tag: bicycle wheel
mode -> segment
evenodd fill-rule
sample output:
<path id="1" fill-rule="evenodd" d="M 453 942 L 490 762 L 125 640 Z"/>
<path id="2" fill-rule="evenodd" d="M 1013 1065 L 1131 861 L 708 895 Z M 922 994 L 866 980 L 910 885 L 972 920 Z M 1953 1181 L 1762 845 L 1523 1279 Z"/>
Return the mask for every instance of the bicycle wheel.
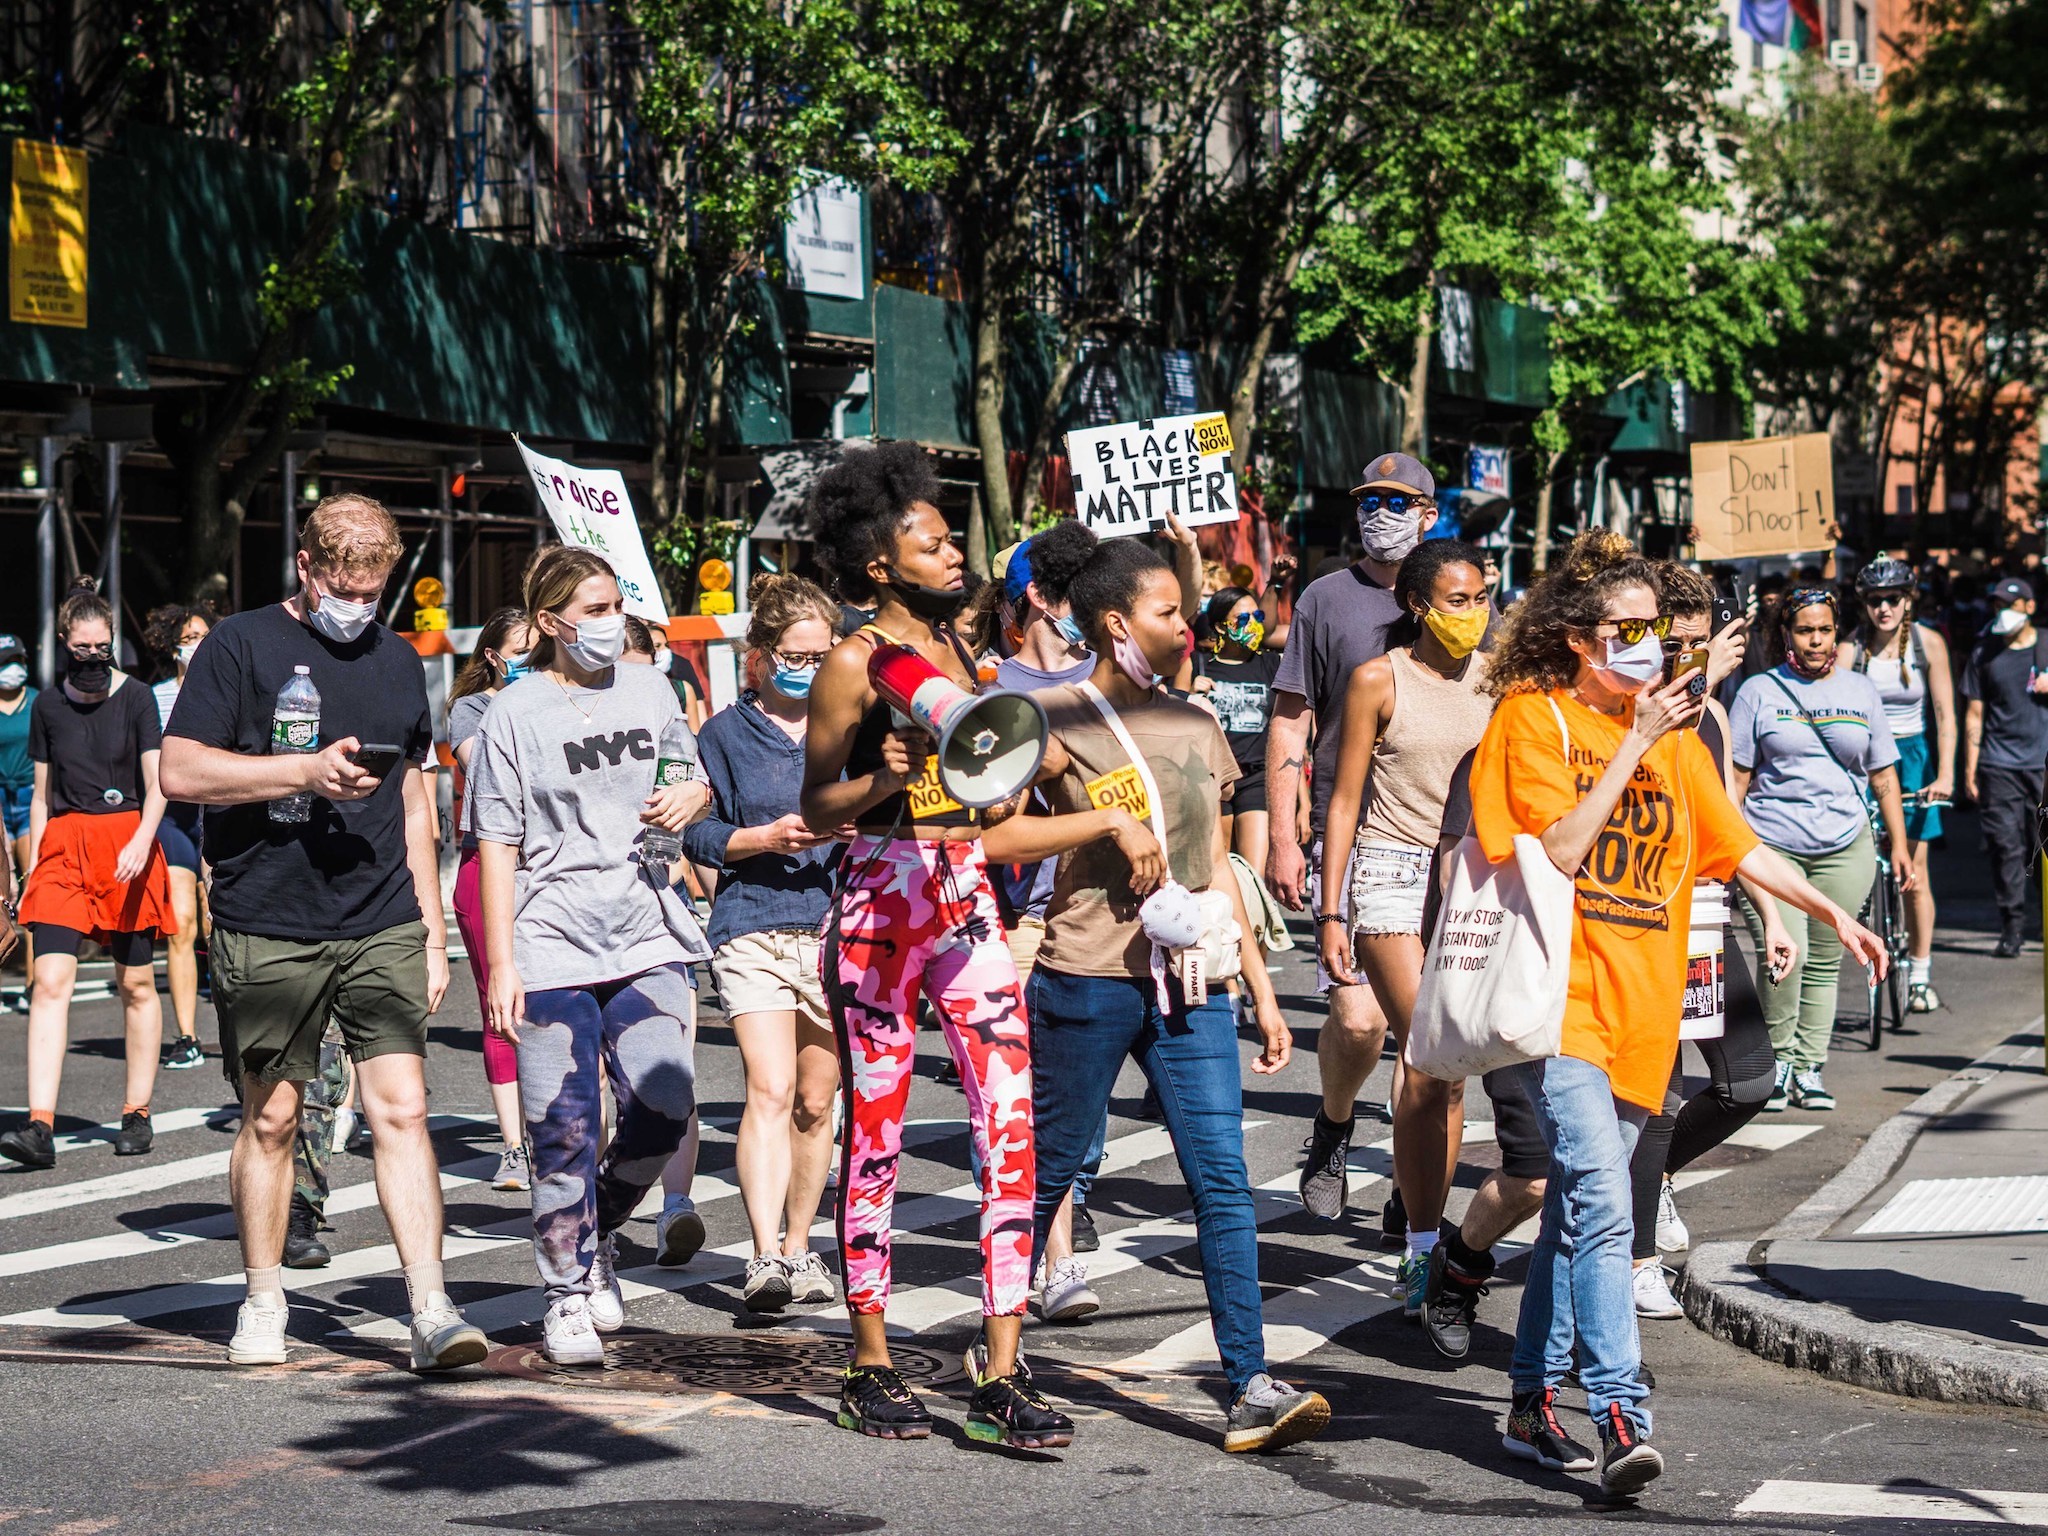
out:
<path id="1" fill-rule="evenodd" d="M 1890 875 L 1887 868 L 1881 861 L 1877 875 L 1859 918 L 1877 936 L 1888 952 L 1890 948 L 1888 913 L 1889 909 L 1885 887 Z M 1874 968 L 1866 968 L 1866 1020 L 1870 1051 L 1881 1051 L 1886 987 L 1877 977 Z"/>
<path id="2" fill-rule="evenodd" d="M 1887 945 L 1891 961 L 1886 983 L 1890 1006 L 1892 1032 L 1897 1033 L 1903 1031 L 1907 1015 L 1907 970 L 1910 960 L 1911 945 L 1905 920 L 1904 895 L 1888 872 L 1885 881 L 1889 898 Z"/>

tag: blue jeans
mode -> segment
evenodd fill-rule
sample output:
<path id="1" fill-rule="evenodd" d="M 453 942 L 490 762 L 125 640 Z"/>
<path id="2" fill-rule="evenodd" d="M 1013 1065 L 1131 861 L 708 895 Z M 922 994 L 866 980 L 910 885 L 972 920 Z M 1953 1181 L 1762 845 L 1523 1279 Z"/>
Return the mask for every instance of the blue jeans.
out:
<path id="1" fill-rule="evenodd" d="M 1631 1259 L 1633 1228 L 1630 1159 L 1648 1111 L 1615 1098 L 1605 1071 L 1578 1058 L 1560 1057 L 1519 1068 L 1536 1111 L 1539 1129 L 1551 1155 L 1538 1239 L 1532 1250 L 1510 1370 L 1514 1391 L 1525 1392 L 1558 1385 L 1571 1367 L 1575 1338 L 1580 1350 L 1580 1372 L 1591 1416 L 1598 1422 L 1617 1403 L 1645 1434 L 1649 1433 L 1648 1390 L 1639 1381 L 1640 1349 L 1632 1292 Z"/>
<path id="2" fill-rule="evenodd" d="M 1266 1367 L 1254 1208 L 1242 1147 L 1243 1104 L 1237 1034 L 1228 996 L 1219 991 L 1197 1010 L 1178 1006 L 1162 1019 L 1151 980 L 1062 975 L 1041 965 L 1034 970 L 1025 998 L 1031 1031 L 1037 1169 L 1034 1266 L 1056 1208 L 1082 1168 L 1103 1121 L 1118 1069 L 1127 1055 L 1136 1059 L 1155 1089 L 1194 1208 L 1200 1259 L 1215 1338 L 1233 1399 Z"/>

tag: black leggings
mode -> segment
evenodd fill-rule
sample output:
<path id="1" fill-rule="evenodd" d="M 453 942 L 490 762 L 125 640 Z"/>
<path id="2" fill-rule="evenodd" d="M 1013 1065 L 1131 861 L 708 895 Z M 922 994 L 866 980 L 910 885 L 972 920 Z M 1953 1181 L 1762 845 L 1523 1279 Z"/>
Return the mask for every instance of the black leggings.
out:
<path id="1" fill-rule="evenodd" d="M 1760 1112 L 1774 1085 L 1776 1059 L 1752 974 L 1730 931 L 1724 937 L 1725 1028 L 1722 1037 L 1696 1042 L 1709 1068 L 1710 1085 L 1689 1100 L 1684 1100 L 1681 1062 L 1675 1061 L 1664 1113 L 1651 1116 L 1642 1128 L 1631 1163 L 1634 1216 L 1633 1257 L 1641 1261 L 1654 1257 L 1658 1198 L 1663 1177 L 1681 1169 L 1723 1142 Z"/>
<path id="2" fill-rule="evenodd" d="M 116 966 L 128 967 L 153 964 L 154 931 L 117 933 L 110 935 L 102 946 Z M 63 954 L 76 958 L 86 935 L 78 930 L 61 925 L 35 922 L 27 925 L 37 956 Z"/>

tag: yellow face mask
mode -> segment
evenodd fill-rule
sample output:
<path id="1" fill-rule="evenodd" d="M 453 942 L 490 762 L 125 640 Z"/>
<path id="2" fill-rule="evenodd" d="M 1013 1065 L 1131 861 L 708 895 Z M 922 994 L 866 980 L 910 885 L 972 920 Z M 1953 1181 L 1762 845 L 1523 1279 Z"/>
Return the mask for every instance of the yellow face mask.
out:
<path id="1" fill-rule="evenodd" d="M 1431 606 L 1424 616 L 1424 622 L 1453 658 L 1464 658 L 1478 647 L 1485 635 L 1489 614 L 1486 606 L 1478 606 L 1456 613 L 1445 612 Z"/>

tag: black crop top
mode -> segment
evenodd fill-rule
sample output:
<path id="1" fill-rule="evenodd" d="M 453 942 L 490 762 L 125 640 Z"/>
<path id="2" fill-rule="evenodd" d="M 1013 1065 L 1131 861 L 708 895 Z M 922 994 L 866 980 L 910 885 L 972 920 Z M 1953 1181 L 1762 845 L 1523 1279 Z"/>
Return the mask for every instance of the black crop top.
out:
<path id="1" fill-rule="evenodd" d="M 903 790 L 890 794 L 855 818 L 860 830 L 871 833 L 909 835 L 914 826 L 978 826 L 979 812 L 961 805 L 944 792 L 937 778 L 937 756 L 928 756 L 923 776 Z M 844 770 L 850 779 L 878 771 L 882 767 L 881 740 L 894 726 L 892 706 L 879 699 L 860 719 Z M 954 634 L 943 631 L 972 675 L 975 664 Z M 868 625 L 859 633 L 877 643 L 897 643 Z"/>

